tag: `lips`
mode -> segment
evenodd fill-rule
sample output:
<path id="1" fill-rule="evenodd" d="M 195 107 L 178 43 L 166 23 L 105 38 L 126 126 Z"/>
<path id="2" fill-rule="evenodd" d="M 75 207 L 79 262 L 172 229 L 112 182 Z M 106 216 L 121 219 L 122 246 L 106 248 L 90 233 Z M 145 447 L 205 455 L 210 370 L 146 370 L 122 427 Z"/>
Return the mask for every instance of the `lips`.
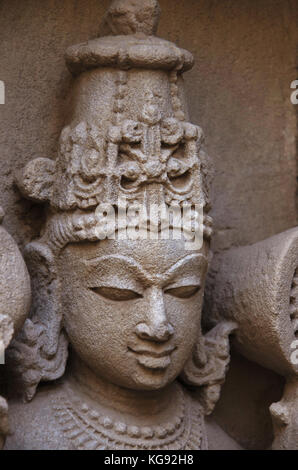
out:
<path id="1" fill-rule="evenodd" d="M 170 354 L 177 348 L 171 347 L 159 350 L 155 350 L 142 347 L 134 346 L 136 347 L 129 347 L 128 350 L 137 356 L 137 360 L 139 364 L 147 368 L 152 369 L 164 369 L 168 367 L 171 363 L 171 359 Z"/>

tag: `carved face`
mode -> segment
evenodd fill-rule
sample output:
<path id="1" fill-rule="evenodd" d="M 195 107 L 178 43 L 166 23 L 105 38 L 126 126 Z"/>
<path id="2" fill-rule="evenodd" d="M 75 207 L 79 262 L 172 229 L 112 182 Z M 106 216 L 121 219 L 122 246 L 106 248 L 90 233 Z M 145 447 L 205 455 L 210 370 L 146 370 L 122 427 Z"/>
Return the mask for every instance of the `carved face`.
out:
<path id="1" fill-rule="evenodd" d="M 59 268 L 62 281 L 62 298 L 65 328 L 75 353 L 102 379 L 127 388 L 143 390 L 153 390 L 161 388 L 174 380 L 181 372 L 194 347 L 200 332 L 201 309 L 207 260 L 201 253 L 185 250 L 185 245 L 183 241 L 170 240 L 160 241 L 105 240 L 100 242 L 68 245 L 61 254 Z"/>

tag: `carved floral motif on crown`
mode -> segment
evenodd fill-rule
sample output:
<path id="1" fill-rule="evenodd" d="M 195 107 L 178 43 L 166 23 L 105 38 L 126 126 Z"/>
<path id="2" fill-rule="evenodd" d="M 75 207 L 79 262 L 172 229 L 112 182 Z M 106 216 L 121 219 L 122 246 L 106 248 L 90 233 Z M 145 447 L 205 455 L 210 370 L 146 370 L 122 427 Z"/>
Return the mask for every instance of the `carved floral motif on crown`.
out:
<path id="1" fill-rule="evenodd" d="M 38 192 L 55 207 L 63 210 L 92 208 L 103 202 L 116 203 L 119 197 L 124 196 L 129 200 L 143 201 L 145 188 L 150 184 L 155 183 L 163 187 L 165 203 L 199 202 L 198 193 L 202 193 L 202 188 L 199 153 L 203 135 L 201 128 L 187 122 L 182 122 L 173 117 L 161 118 L 158 110 L 155 106 L 147 105 L 139 119 L 135 121 L 124 119 L 120 125 L 116 126 L 111 125 L 106 136 L 102 135 L 101 128 L 94 124 L 83 121 L 74 127 L 66 126 L 61 134 L 57 161 L 38 159 L 33 162 L 34 168 L 33 174 L 38 173 L 38 168 L 48 167 L 42 188 Z M 37 183 L 32 184 L 32 171 L 30 164 L 24 179 L 28 194 Z"/>

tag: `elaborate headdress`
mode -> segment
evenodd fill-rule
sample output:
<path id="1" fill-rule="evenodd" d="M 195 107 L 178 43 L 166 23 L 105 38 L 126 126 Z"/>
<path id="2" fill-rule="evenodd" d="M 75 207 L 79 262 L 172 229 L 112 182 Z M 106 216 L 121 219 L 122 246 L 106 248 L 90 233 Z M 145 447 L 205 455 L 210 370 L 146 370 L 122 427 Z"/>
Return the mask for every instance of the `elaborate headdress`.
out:
<path id="1" fill-rule="evenodd" d="M 26 197 L 41 202 L 48 202 L 51 209 L 45 232 L 46 242 L 62 246 L 67 242 L 87 239 L 95 240 L 98 223 L 95 213 L 98 204 L 107 203 L 117 207 L 119 199 L 125 198 L 128 203 L 156 203 L 169 205 L 196 204 L 203 208 L 206 216 L 210 208 L 209 195 L 209 185 L 210 171 L 208 158 L 202 149 L 203 133 L 201 128 L 189 123 L 186 103 L 184 96 L 182 73 L 193 66 L 192 54 L 165 40 L 152 36 L 157 27 L 159 12 L 158 1 L 117 0 L 113 2 L 105 18 L 106 25 L 115 36 L 101 37 L 69 48 L 66 52 L 66 63 L 71 73 L 77 76 L 67 125 L 61 134 L 57 159 L 37 158 L 27 165 L 18 180 L 20 189 Z M 205 236 L 210 236 L 211 218 L 205 217 Z"/>

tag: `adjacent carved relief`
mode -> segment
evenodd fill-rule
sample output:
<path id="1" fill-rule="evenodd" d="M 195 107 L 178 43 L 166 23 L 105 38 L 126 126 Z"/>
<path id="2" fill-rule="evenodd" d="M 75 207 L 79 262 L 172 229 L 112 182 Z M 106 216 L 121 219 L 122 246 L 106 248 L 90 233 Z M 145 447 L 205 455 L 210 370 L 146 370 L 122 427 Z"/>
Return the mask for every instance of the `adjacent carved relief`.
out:
<path id="1" fill-rule="evenodd" d="M 298 228 L 292 229 L 250 246 L 231 249 L 218 257 L 217 264 L 217 272 L 209 286 L 206 298 L 207 303 L 206 308 L 205 322 L 212 325 L 223 319 L 227 319 L 237 322 L 238 326 L 234 340 L 235 347 L 247 358 L 286 377 L 287 381 L 281 402 L 272 404 L 270 409 L 273 420 L 275 433 L 274 449 L 296 449 L 298 432 L 297 409 L 298 345 L 297 339 L 298 323 L 297 296 L 298 234 Z"/>
<path id="2" fill-rule="evenodd" d="M 203 134 L 201 128 L 189 123 L 183 88 L 182 72 L 191 68 L 193 61 L 191 54 L 164 40 L 154 37 L 159 11 L 157 1 L 114 1 L 105 19 L 107 27 L 117 36 L 102 37 L 71 48 L 66 53 L 66 65 L 76 77 L 68 123 L 62 131 L 56 160 L 39 158 L 29 163 L 17 180 L 26 197 L 48 204 L 46 224 L 40 238 L 26 246 L 26 256 L 33 285 L 33 304 L 30 316 L 10 352 L 22 377 L 26 398 L 33 401 L 26 405 L 15 404 L 11 411 L 16 434 L 8 440 L 7 448 L 125 449 L 207 449 L 204 415 L 211 412 L 218 398 L 229 361 L 229 335 L 237 328 L 234 322 L 222 322 L 204 336 L 201 329 L 201 313 L 211 231 L 209 190 L 211 174 L 209 159 L 202 148 Z M 185 248 L 185 239 L 133 240 L 121 236 L 127 227 L 117 225 L 112 228 L 119 238 L 103 239 L 102 232 L 107 233 L 106 220 L 98 217 L 98 204 L 106 203 L 119 212 L 119 203 L 125 196 L 129 208 L 139 203 L 149 208 L 151 203 L 200 206 L 204 213 L 201 250 Z M 200 396 L 195 398 L 177 378 L 202 390 Z M 43 391 L 38 389 L 39 382 L 60 379 Z M 159 220 L 156 231 L 161 235 L 163 230 Z M 30 417 L 34 411 L 34 431 Z M 171 234 L 177 228 L 172 221 Z"/>
<path id="3" fill-rule="evenodd" d="M 28 313 L 30 305 L 30 279 L 25 264 L 17 246 L 11 236 L 7 233 L 3 227 L 0 227 L 0 364 L 5 364 L 5 350 L 9 344 L 14 334 L 18 332 Z M 2 448 L 5 438 L 9 431 L 8 414 L 8 406 L 6 400 L 0 396 L 0 449 Z M 4 215 L 2 208 L 0 206 L 0 224 Z"/>
<path id="4" fill-rule="evenodd" d="M 298 434 L 298 381 L 297 377 L 289 377 L 285 386 L 283 396 L 281 401 L 274 403 L 270 406 L 270 410 L 273 422 L 275 438 L 272 446 L 273 450 L 297 450 Z"/>

